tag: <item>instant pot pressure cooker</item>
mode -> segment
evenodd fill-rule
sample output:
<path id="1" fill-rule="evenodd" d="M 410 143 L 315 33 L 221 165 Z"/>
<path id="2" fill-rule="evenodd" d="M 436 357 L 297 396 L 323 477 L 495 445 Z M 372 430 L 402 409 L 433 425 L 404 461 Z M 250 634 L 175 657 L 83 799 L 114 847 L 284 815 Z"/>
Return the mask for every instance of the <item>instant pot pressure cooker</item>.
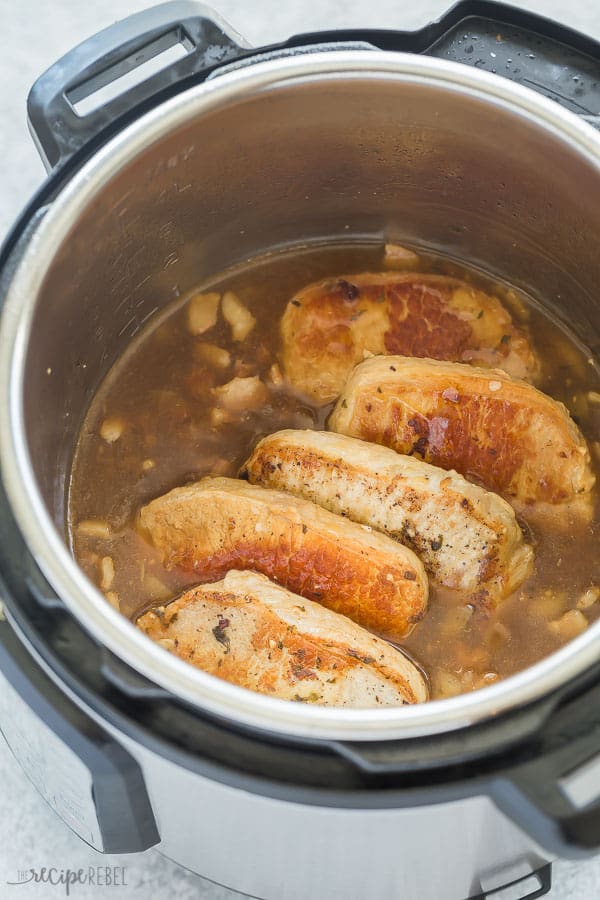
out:
<path id="1" fill-rule="evenodd" d="M 87 843 L 106 854 L 156 848 L 187 868 L 248 895 L 273 900 L 337 898 L 434 900 L 490 897 L 514 881 L 513 896 L 536 897 L 549 891 L 551 859 L 591 854 L 600 850 L 600 623 L 537 665 L 481 691 L 409 708 L 339 709 L 284 702 L 240 689 L 187 665 L 146 638 L 106 602 L 73 561 L 65 539 L 65 493 L 77 430 L 95 389 L 130 340 L 161 307 L 207 277 L 261 252 L 328 239 L 407 241 L 477 265 L 532 292 L 587 347 L 591 364 L 600 358 L 600 133 L 600 46 L 582 35 L 504 5 L 466 0 L 418 32 L 354 31 L 300 35 L 274 47 L 251 48 L 209 9 L 181 0 L 136 15 L 87 40 L 38 79 L 27 102 L 31 130 L 51 174 L 14 227 L 1 255 L 0 404 L 0 588 L 4 613 L 0 626 L 0 726 L 15 756 L 55 812 Z M 143 62 L 176 45 L 180 56 L 170 65 L 84 115 L 82 101 Z"/>

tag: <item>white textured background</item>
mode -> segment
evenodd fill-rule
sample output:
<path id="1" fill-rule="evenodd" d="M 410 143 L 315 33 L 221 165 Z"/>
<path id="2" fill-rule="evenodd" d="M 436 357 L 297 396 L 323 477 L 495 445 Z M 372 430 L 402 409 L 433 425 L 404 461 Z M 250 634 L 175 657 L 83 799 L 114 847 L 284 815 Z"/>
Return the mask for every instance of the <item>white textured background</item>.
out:
<path id="1" fill-rule="evenodd" d="M 26 128 L 25 105 L 27 92 L 37 75 L 74 45 L 112 22 L 149 5 L 145 0 L 100 0 L 96 3 L 79 0 L 0 0 L 0 237 L 45 175 Z M 135 856 L 103 858 L 85 846 L 56 818 L 34 791 L 0 738 L 0 898 L 47 900 L 64 896 L 63 890 L 42 885 L 10 887 L 5 882 L 16 879 L 18 869 L 53 867 L 74 869 L 107 863 L 126 867 L 127 888 L 73 888 L 72 897 L 86 900 L 111 896 L 125 900 L 164 900 L 176 896 L 180 899 L 231 900 L 238 895 L 197 878 L 152 852 Z M 213 0 L 219 12 L 253 44 L 265 44 L 280 40 L 296 32 L 341 27 L 382 27 L 410 29 L 422 26 L 445 10 L 452 0 L 344 0 L 322 0 L 303 3 L 298 0 Z M 600 858 L 596 861 L 555 864 L 552 897 L 556 900 L 595 900 L 600 897 Z M 600 0 L 522 0 L 521 6 L 549 16 L 600 39 Z M 435 850 L 432 846 L 432 864 L 435 864 Z"/>

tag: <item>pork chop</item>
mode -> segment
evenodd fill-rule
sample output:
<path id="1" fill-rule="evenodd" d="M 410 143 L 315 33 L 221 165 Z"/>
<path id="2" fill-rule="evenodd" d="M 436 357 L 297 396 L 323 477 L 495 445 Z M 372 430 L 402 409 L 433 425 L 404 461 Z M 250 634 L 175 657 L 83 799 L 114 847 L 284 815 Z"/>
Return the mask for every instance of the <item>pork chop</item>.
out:
<path id="1" fill-rule="evenodd" d="M 222 581 L 193 587 L 168 605 L 146 612 L 136 623 L 145 634 L 185 661 L 231 683 L 282 699 L 333 706 L 358 707 L 396 706 L 426 701 L 428 694 L 425 682 L 418 668 L 402 653 L 346 618 L 271 582 L 262 575 L 247 571 L 230 571 Z"/>
<path id="2" fill-rule="evenodd" d="M 282 360 L 286 376 L 293 386 L 321 405 L 336 399 L 353 367 L 368 354 L 388 354 L 470 362 L 483 366 L 500 367 L 512 375 L 533 380 L 538 372 L 538 360 L 526 331 L 514 324 L 510 314 L 498 299 L 458 279 L 436 275 L 390 272 L 332 278 L 304 287 L 289 303 L 281 320 Z"/>
<path id="3" fill-rule="evenodd" d="M 401 639 L 425 613 L 428 596 L 428 581 L 422 564 L 411 550 L 377 532 L 336 515 L 310 502 L 282 492 L 259 487 L 231 478 L 207 477 L 193 484 L 175 489 L 144 507 L 140 514 L 140 526 L 163 556 L 164 566 L 194 573 L 200 581 L 212 581 L 224 576 L 230 569 L 251 569 L 261 572 L 294 592 L 347 616 L 360 625 L 393 640 Z"/>
<path id="4" fill-rule="evenodd" d="M 454 471 L 448 471 L 381 446 L 330 432 L 284 430 L 266 437 L 260 441 L 242 471 L 251 483 L 286 491 L 316 503 L 333 512 L 377 529 L 408 546 L 420 557 L 428 574 L 439 584 L 471 594 L 484 594 L 494 601 L 516 589 L 532 571 L 533 553 L 531 547 L 526 544 L 512 508 L 499 496 L 471 483 Z"/>
<path id="5" fill-rule="evenodd" d="M 512 378 L 504 372 L 433 360 L 381 356 L 365 360 L 355 368 L 329 420 L 328 426 L 331 430 L 390 447 L 400 453 L 409 454 L 445 469 L 452 469 L 496 492 L 525 505 L 540 501 L 557 504 L 589 492 L 595 482 L 586 441 L 565 407 L 526 382 Z"/>

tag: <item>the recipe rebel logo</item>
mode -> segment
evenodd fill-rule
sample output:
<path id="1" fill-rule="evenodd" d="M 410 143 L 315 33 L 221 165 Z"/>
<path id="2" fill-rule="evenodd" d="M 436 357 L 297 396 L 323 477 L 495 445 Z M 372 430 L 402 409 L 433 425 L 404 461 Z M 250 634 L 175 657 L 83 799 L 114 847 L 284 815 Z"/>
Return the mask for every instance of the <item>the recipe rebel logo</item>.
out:
<path id="1" fill-rule="evenodd" d="M 127 887 L 126 872 L 125 867 L 109 866 L 89 866 L 84 868 L 75 869 L 51 867 L 45 867 L 38 869 L 30 868 L 18 871 L 16 880 L 7 880 L 7 884 L 13 886 L 20 886 L 30 884 L 41 884 L 62 889 L 67 897 L 71 896 L 77 886 L 93 886 L 99 888 L 116 888 Z"/>

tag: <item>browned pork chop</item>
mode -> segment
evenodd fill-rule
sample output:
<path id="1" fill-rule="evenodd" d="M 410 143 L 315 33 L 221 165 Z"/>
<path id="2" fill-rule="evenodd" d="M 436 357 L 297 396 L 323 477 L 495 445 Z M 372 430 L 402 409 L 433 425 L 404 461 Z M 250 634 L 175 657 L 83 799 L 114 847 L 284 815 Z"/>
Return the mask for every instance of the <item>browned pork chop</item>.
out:
<path id="1" fill-rule="evenodd" d="M 222 576 L 231 569 L 251 569 L 261 572 L 294 592 L 347 616 L 360 625 L 393 640 L 402 638 L 425 613 L 428 596 L 428 581 L 422 564 L 412 551 L 382 534 L 338 516 L 310 502 L 285 493 L 255 486 L 230 478 L 206 477 L 193 484 L 175 489 L 144 507 L 140 514 L 140 526 L 161 552 L 167 568 L 178 567 L 196 574 L 201 581 L 211 581 Z"/>
<path id="2" fill-rule="evenodd" d="M 471 483 L 461 476 L 381 446 L 330 432 L 285 430 L 266 437 L 258 444 L 243 470 L 252 483 L 287 491 L 317 503 L 333 512 L 378 529 L 412 548 L 422 560 L 429 575 L 439 583 L 470 595 L 484 592 L 493 601 L 513 591 L 531 572 L 533 557 L 532 548 L 526 544 L 512 508 L 499 496 Z"/>
<path id="3" fill-rule="evenodd" d="M 476 363 L 481 366 L 500 367 L 512 375 L 528 379 L 538 374 L 538 360 L 525 330 L 515 326 L 509 313 L 498 299 L 460 280 L 444 276 L 392 272 L 375 274 L 369 273 L 329 279 L 304 287 L 289 303 L 281 321 L 282 359 L 288 381 L 316 402 L 326 403 L 338 397 L 352 368 L 368 354 L 391 354 Z"/>
<path id="4" fill-rule="evenodd" d="M 330 430 L 388 446 L 400 453 L 410 454 L 445 469 L 453 469 L 495 491 L 524 504 L 542 501 L 557 504 L 589 492 L 595 481 L 585 440 L 564 406 L 522 380 L 513 379 L 501 370 L 491 370 L 432 360 L 381 356 L 366 360 L 355 368 L 328 422 Z"/>
<path id="5" fill-rule="evenodd" d="M 148 636 L 185 661 L 231 683 L 282 699 L 347 707 L 394 706 L 422 702 L 427 699 L 427 689 L 420 671 L 405 655 L 346 618 L 287 590 L 254 572 L 232 571 L 222 581 L 192 588 L 168 605 L 149 611 L 138 619 L 137 624 Z"/>

